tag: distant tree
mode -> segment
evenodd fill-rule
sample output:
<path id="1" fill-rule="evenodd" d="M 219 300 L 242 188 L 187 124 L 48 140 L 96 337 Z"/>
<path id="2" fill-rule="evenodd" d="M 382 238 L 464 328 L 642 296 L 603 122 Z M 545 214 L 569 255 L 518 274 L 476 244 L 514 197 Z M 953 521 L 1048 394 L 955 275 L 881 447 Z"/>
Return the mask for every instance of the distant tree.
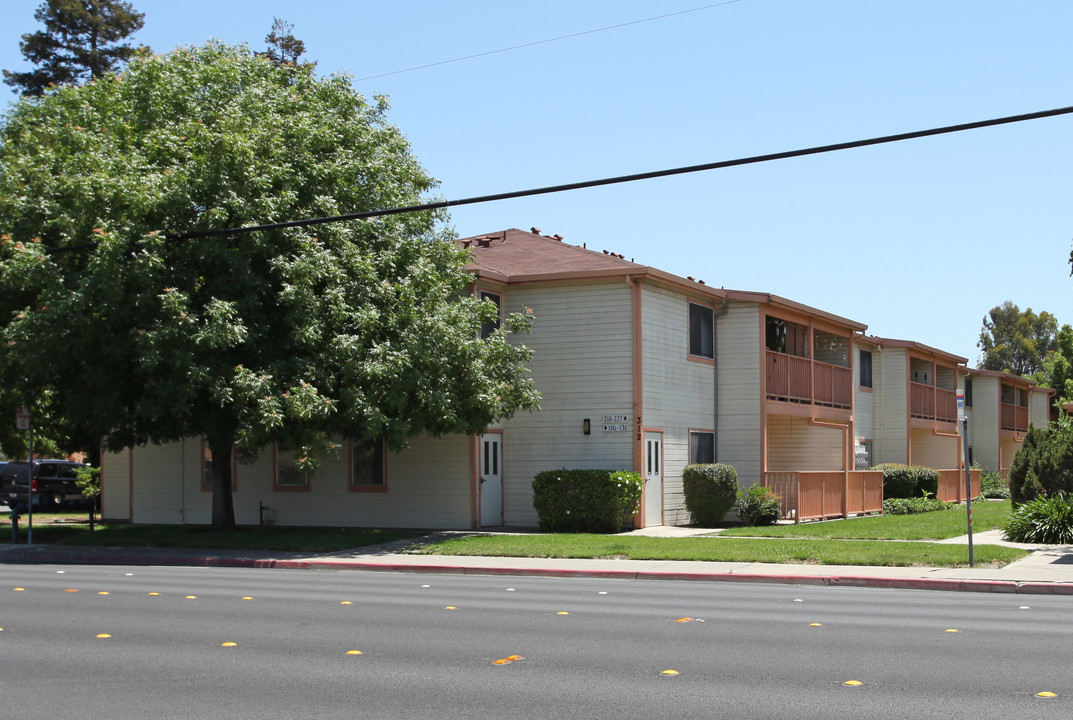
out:
<path id="1" fill-rule="evenodd" d="M 0 121 L 0 381 L 0 387 L 38 399 L 41 414 L 59 418 L 111 449 L 203 436 L 214 458 L 248 459 L 275 441 L 296 450 L 298 470 L 311 473 L 342 438 L 399 451 L 414 435 L 477 434 L 497 419 L 538 406 L 538 395 L 523 365 L 530 352 L 507 337 L 530 326 L 527 312 L 508 314 L 501 329 L 482 341 L 480 326 L 500 316 L 498 308 L 473 296 L 464 251 L 456 248 L 439 212 L 412 212 L 371 219 L 186 240 L 179 236 L 199 231 L 420 204 L 436 183 L 419 164 L 401 131 L 386 121 L 387 99 L 365 100 L 342 75 L 318 79 L 310 69 L 266 62 L 243 47 L 213 43 L 135 60 L 123 75 L 17 102 Z M 213 527 L 234 527 L 230 462 L 212 462 Z"/>
<path id="2" fill-rule="evenodd" d="M 984 319 L 978 346 L 984 351 L 979 368 L 1010 372 L 1024 377 L 1042 371 L 1049 354 L 1055 350 L 1058 325 L 1056 318 L 1046 311 L 1036 314 L 1029 308 L 1022 312 L 1016 304 L 1006 300 L 1002 305 L 992 308 Z"/>
<path id="3" fill-rule="evenodd" d="M 36 9 L 35 19 L 45 24 L 45 29 L 23 35 L 19 46 L 23 56 L 38 67 L 30 71 L 20 72 L 3 71 L 5 83 L 17 89 L 24 96 L 39 96 L 51 85 L 78 84 L 114 72 L 138 51 L 129 44 L 119 42 L 143 27 L 145 14 L 136 12 L 131 3 L 118 0 L 47 0 Z"/>
<path id="4" fill-rule="evenodd" d="M 259 54 L 269 59 L 276 65 L 290 64 L 295 66 L 299 65 L 299 59 L 305 52 L 305 46 L 303 41 L 297 39 L 293 34 L 294 25 L 279 18 L 274 18 L 270 33 L 264 38 L 269 48 L 264 52 Z M 305 67 L 311 68 L 315 66 L 315 62 L 301 64 Z"/>
<path id="5" fill-rule="evenodd" d="M 1054 405 L 1060 409 L 1063 403 L 1073 402 L 1073 327 L 1067 324 L 1061 327 L 1056 338 L 1055 348 L 1044 364 L 1044 368 L 1034 377 L 1038 384 L 1055 390 Z"/>

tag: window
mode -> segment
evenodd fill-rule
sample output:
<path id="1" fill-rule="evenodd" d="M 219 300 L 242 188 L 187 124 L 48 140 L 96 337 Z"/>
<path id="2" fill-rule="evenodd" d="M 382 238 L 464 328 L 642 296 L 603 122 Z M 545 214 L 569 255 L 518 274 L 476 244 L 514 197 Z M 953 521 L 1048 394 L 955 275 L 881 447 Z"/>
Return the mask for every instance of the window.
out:
<path id="1" fill-rule="evenodd" d="M 286 491 L 290 490 L 301 491 L 308 491 L 310 476 L 306 473 L 299 471 L 296 465 L 297 456 L 295 451 L 289 449 L 284 443 L 278 442 L 274 445 L 275 452 L 274 465 L 275 469 L 274 478 L 274 490 Z"/>
<path id="2" fill-rule="evenodd" d="M 859 352 L 859 383 L 861 388 L 873 388 L 872 373 L 872 352 L 862 349 Z"/>
<path id="3" fill-rule="evenodd" d="M 495 320 L 482 323 L 481 330 L 481 339 L 487 339 L 493 333 L 500 328 L 501 323 L 498 313 Z M 480 299 L 483 301 L 490 301 L 496 306 L 497 310 L 501 310 L 501 295 L 485 291 L 480 291 Z"/>
<path id="4" fill-rule="evenodd" d="M 689 338 L 689 355 L 703 358 L 714 359 L 714 310 L 710 307 L 694 303 L 688 303 Z"/>
<path id="5" fill-rule="evenodd" d="M 212 491 L 213 456 L 207 440 L 204 436 L 201 440 L 201 487 L 202 491 Z M 232 449 L 231 460 L 231 477 L 232 491 L 237 490 L 237 465 L 234 452 Z"/>
<path id="6" fill-rule="evenodd" d="M 1014 386 L 1003 384 L 1000 387 L 1000 399 L 1001 403 L 1010 405 L 1014 404 L 1015 398 Z"/>
<path id="7" fill-rule="evenodd" d="M 766 317 L 766 348 L 771 351 L 802 357 L 808 357 L 808 349 L 806 341 L 807 328 L 775 317 Z"/>
<path id="8" fill-rule="evenodd" d="M 1019 407 L 1026 408 L 1028 407 L 1028 392 L 1026 389 L 1018 388 L 1017 391 L 1017 403 Z"/>
<path id="9" fill-rule="evenodd" d="M 385 454 L 383 441 L 350 441 L 350 489 L 356 491 L 379 492 L 386 492 Z"/>
<path id="10" fill-rule="evenodd" d="M 690 431 L 690 464 L 710 464 L 715 462 L 715 445 L 714 441 L 715 437 L 714 432 L 706 431 Z"/>
<path id="11" fill-rule="evenodd" d="M 966 378 L 964 382 L 964 400 L 966 408 L 970 408 L 973 406 L 972 395 L 972 378 Z"/>

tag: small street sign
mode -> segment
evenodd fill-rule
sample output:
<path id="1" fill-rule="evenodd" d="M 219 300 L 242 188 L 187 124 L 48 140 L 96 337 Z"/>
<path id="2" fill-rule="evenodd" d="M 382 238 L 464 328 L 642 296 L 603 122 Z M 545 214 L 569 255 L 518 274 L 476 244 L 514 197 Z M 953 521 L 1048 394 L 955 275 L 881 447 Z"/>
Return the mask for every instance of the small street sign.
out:
<path id="1" fill-rule="evenodd" d="M 16 425 L 18 430 L 29 430 L 31 423 L 30 413 L 28 409 L 23 407 L 19 407 L 16 412 Z"/>

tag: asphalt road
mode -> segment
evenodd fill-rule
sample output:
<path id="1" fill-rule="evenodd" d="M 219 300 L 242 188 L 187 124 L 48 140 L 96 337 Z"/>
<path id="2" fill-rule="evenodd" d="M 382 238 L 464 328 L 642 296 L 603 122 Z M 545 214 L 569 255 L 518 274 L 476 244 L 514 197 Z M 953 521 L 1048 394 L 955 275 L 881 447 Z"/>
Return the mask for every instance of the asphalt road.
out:
<path id="1" fill-rule="evenodd" d="M 1068 660 L 1073 641 L 1073 601 L 1059 597 L 711 583 L 243 569 L 4 565 L 0 575 L 0 717 L 128 718 L 817 718 L 1070 717 L 1073 713 L 1073 671 Z"/>

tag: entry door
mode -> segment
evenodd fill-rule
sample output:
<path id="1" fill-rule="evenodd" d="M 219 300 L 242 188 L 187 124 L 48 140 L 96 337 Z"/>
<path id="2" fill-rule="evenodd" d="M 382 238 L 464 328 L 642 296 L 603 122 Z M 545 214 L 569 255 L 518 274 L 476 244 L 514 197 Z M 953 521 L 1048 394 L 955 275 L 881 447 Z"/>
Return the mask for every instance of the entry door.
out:
<path id="1" fill-rule="evenodd" d="M 502 436 L 498 434 L 489 434 L 481 436 L 480 445 L 480 514 L 482 527 L 499 526 L 503 524 L 502 506 L 503 502 L 502 467 Z"/>
<path id="2" fill-rule="evenodd" d="M 662 434 L 645 432 L 645 441 L 644 526 L 663 525 L 662 442 Z"/>

